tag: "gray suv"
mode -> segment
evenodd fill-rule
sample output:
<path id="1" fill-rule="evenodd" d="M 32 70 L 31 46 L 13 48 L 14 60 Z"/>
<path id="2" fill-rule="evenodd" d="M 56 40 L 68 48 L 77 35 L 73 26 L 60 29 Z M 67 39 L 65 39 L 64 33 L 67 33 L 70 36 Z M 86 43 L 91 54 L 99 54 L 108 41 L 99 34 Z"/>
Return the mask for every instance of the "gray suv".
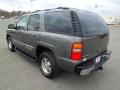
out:
<path id="1" fill-rule="evenodd" d="M 14 24 L 10 24 L 8 25 L 8 29 L 6 33 L 6 37 L 8 45 L 9 50 L 12 51 L 18 50 L 29 56 L 39 63 L 39 66 L 42 73 L 45 77 L 50 78 L 51 78 L 57 75 L 60 70 L 64 70 L 74 72 L 80 75 L 86 75 L 93 71 L 101 70 L 103 69 L 102 65 L 110 58 L 111 52 L 111 51 L 107 49 L 109 38 L 109 32 L 107 27 L 103 19 L 102 19 L 97 15 L 91 12 L 74 9 L 70 8 L 60 7 L 59 8 L 43 10 L 39 10 L 26 15 L 22 16 L 14 26 Z"/>

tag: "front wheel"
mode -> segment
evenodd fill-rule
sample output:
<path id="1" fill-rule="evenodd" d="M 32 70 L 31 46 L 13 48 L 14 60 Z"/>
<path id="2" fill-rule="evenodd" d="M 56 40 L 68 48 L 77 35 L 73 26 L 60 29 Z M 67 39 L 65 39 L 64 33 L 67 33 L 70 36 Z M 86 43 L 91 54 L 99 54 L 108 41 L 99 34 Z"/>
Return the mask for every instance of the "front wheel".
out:
<path id="1" fill-rule="evenodd" d="M 55 58 L 54 54 L 51 52 L 47 51 L 47 52 L 42 53 L 39 58 L 39 66 L 41 71 L 44 76 L 48 78 L 52 78 L 56 76 L 56 73 L 57 75 L 59 70 L 55 59 Z"/>
<path id="2" fill-rule="evenodd" d="M 15 46 L 14 46 L 11 38 L 9 37 L 7 41 L 9 50 L 11 51 L 15 51 Z"/>

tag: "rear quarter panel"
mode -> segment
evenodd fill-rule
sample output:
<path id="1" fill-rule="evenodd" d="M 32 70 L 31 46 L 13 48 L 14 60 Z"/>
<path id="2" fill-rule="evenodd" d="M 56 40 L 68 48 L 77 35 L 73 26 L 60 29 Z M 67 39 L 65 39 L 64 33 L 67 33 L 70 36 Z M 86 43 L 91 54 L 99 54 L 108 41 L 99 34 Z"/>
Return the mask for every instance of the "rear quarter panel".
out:
<path id="1" fill-rule="evenodd" d="M 46 46 L 48 44 L 51 48 L 53 52 L 54 50 L 55 55 L 62 57 L 69 58 L 71 57 L 71 53 L 72 45 L 74 42 L 78 42 L 82 41 L 82 38 L 74 36 L 70 36 L 61 34 L 51 33 L 44 32 L 40 32 L 39 37 L 40 41 L 38 42 L 46 43 Z"/>

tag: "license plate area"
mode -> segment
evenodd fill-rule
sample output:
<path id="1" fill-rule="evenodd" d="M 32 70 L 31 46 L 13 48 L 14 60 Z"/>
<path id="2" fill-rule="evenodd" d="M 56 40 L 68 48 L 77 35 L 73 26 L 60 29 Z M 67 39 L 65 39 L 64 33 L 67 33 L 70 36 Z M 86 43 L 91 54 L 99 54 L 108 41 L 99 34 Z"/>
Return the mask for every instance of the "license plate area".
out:
<path id="1" fill-rule="evenodd" d="M 97 58 L 96 56 L 95 63 L 99 63 L 101 60 L 101 56 L 98 56 Z"/>

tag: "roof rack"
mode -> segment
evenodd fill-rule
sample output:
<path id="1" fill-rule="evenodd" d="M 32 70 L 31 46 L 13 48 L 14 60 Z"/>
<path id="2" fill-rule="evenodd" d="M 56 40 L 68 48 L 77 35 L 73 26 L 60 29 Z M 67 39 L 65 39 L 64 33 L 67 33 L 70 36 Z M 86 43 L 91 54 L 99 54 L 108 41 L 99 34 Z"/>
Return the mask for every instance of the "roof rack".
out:
<path id="1" fill-rule="evenodd" d="M 38 10 L 31 12 L 34 13 L 42 11 L 47 11 L 59 9 L 71 9 L 67 7 L 58 7 L 56 8 L 48 9 L 42 10 Z"/>
<path id="2" fill-rule="evenodd" d="M 71 8 L 65 7 L 58 7 L 55 9 L 69 9 Z"/>

